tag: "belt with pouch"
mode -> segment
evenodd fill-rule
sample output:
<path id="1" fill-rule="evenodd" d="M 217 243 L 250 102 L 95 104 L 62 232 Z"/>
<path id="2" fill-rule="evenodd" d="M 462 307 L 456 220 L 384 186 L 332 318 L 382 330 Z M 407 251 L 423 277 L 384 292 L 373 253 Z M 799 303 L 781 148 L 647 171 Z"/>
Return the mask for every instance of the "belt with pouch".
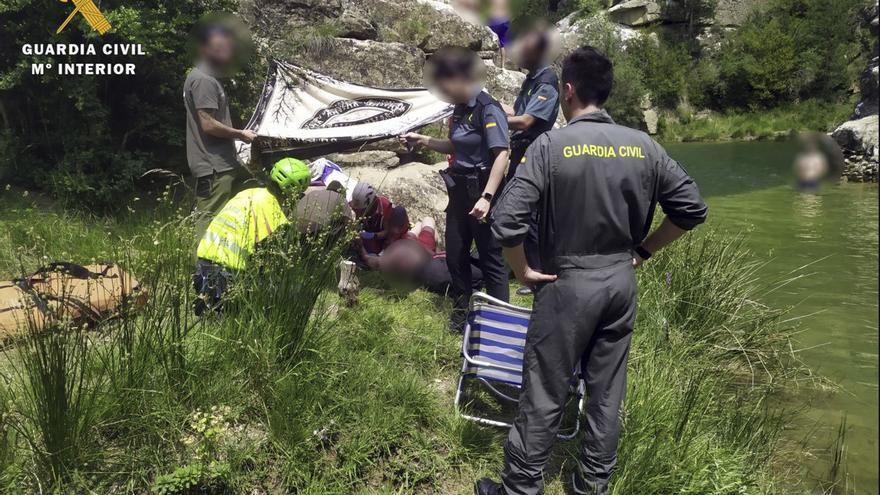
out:
<path id="1" fill-rule="evenodd" d="M 481 197 L 483 188 L 485 184 L 484 181 L 488 179 L 488 170 L 484 167 L 468 169 L 452 167 L 441 170 L 440 174 L 443 179 L 449 193 L 458 186 L 463 184 L 466 188 L 468 197 L 475 201 Z"/>

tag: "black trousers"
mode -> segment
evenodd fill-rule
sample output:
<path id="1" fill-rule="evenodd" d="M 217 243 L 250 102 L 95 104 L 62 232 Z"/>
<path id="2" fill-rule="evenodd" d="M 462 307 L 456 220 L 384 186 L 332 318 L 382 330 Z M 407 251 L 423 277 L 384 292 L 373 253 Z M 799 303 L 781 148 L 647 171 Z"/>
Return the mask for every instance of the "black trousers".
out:
<path id="1" fill-rule="evenodd" d="M 209 260 L 198 258 L 195 272 L 192 278 L 194 288 L 199 297 L 194 301 L 193 308 L 196 316 L 201 316 L 207 309 L 212 308 L 219 311 L 223 294 L 227 291 L 232 283 L 234 276 L 230 270 Z"/>
<path id="2" fill-rule="evenodd" d="M 453 296 L 452 285 L 452 278 L 449 271 L 446 257 L 438 258 L 435 257 L 426 263 L 415 275 L 415 281 L 421 286 L 429 291 L 442 296 Z M 478 257 L 471 256 L 470 263 L 472 285 L 476 291 L 482 286 L 482 272 L 480 269 Z"/>
<path id="3" fill-rule="evenodd" d="M 538 236 L 538 226 L 537 211 L 533 211 L 530 219 L 529 230 L 527 235 L 523 242 L 523 246 L 528 264 L 532 268 L 541 272 L 542 266 L 539 249 Z M 524 156 L 531 141 L 513 141 L 511 145 L 510 163 L 508 168 L 507 181 L 512 180 L 521 161 Z"/>
<path id="4" fill-rule="evenodd" d="M 620 410 L 625 396 L 627 361 L 636 313 L 636 291 L 635 274 L 630 259 L 599 268 L 562 270 L 557 281 L 541 286 L 535 297 L 533 314 L 529 325 L 524 355 L 523 383 L 517 413 L 505 447 L 504 487 L 506 495 L 536 495 L 543 492 L 542 472 L 551 454 L 569 393 L 573 370 L 582 371 L 587 389 L 586 418 L 575 480 L 575 494 L 607 494 L 609 481 L 615 466 L 620 427 Z"/>
<path id="5" fill-rule="evenodd" d="M 446 231 L 445 235 L 446 253 L 446 260 L 452 281 L 451 287 L 456 309 L 466 309 L 473 290 L 471 259 L 471 247 L 474 243 L 479 256 L 479 268 L 482 273 L 485 290 L 488 294 L 503 301 L 509 301 L 509 284 L 508 275 L 503 260 L 501 246 L 492 234 L 489 221 L 478 222 L 470 213 L 478 198 L 474 198 L 473 191 L 468 192 L 467 177 L 450 175 L 447 181 L 449 203 L 446 212 Z M 480 189 L 485 186 L 485 180 L 480 180 Z"/>

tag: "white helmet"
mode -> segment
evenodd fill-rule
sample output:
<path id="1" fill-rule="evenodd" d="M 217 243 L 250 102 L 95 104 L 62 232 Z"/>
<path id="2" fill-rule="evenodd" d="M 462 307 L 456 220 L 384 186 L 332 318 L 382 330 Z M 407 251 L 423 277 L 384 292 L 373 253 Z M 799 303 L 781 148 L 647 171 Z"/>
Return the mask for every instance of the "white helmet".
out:
<path id="1" fill-rule="evenodd" d="M 359 182 L 355 187 L 353 193 L 350 206 L 354 209 L 362 212 L 370 207 L 376 199 L 377 195 L 373 186 L 365 182 Z"/>

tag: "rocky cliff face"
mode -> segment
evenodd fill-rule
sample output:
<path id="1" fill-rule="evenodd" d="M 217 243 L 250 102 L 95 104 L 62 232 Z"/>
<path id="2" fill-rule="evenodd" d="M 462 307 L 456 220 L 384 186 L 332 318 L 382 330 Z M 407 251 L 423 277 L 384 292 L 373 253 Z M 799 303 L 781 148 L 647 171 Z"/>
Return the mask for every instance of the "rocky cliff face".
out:
<path id="1" fill-rule="evenodd" d="M 421 68 L 427 56 L 443 46 L 452 45 L 466 46 L 481 54 L 489 65 L 493 65 L 498 46 L 496 36 L 484 26 L 468 22 L 445 3 L 428 0 L 242 0 L 240 10 L 267 52 L 273 56 L 339 78 L 358 83 L 384 87 L 410 87 L 422 85 Z M 508 77 L 496 71 L 493 75 Z"/>
<path id="2" fill-rule="evenodd" d="M 746 19 L 753 9 L 760 5 L 760 0 L 718 0 L 695 8 L 696 2 L 685 0 L 613 0 L 607 12 L 611 19 L 615 22 L 633 27 L 641 27 L 656 24 L 693 23 L 704 26 L 735 27 L 741 25 Z"/>
<path id="3" fill-rule="evenodd" d="M 880 139 L 878 139 L 878 127 L 880 123 L 878 97 L 880 77 L 880 46 L 878 46 L 877 37 L 880 32 L 880 9 L 876 3 L 862 12 L 863 20 L 868 27 L 874 39 L 872 56 L 860 77 L 860 100 L 854 109 L 852 120 L 842 123 L 831 135 L 843 149 L 846 159 L 844 175 L 849 181 L 866 182 L 878 182 L 878 161 L 880 161 Z"/>

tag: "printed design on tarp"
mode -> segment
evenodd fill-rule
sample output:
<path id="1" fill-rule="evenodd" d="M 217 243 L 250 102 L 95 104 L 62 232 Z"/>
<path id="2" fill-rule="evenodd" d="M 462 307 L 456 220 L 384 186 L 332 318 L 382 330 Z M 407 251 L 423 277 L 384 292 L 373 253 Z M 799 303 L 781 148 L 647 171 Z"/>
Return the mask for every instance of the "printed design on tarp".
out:
<path id="1" fill-rule="evenodd" d="M 411 109 L 412 105 L 399 99 L 370 97 L 342 100 L 334 102 L 326 108 L 319 110 L 313 118 L 305 122 L 301 128 L 306 129 L 314 129 L 334 127 L 341 127 L 373 123 L 382 121 L 402 116 Z"/>
<path id="2" fill-rule="evenodd" d="M 243 162 L 249 161 L 251 153 L 280 153 L 301 158 L 308 158 L 359 147 L 366 143 L 394 137 L 443 119 L 452 114 L 452 106 L 440 100 L 424 88 L 393 89 L 372 87 L 343 81 L 281 61 L 272 61 L 263 91 L 247 128 L 256 132 L 259 136 L 252 147 L 241 143 L 239 155 Z"/>

